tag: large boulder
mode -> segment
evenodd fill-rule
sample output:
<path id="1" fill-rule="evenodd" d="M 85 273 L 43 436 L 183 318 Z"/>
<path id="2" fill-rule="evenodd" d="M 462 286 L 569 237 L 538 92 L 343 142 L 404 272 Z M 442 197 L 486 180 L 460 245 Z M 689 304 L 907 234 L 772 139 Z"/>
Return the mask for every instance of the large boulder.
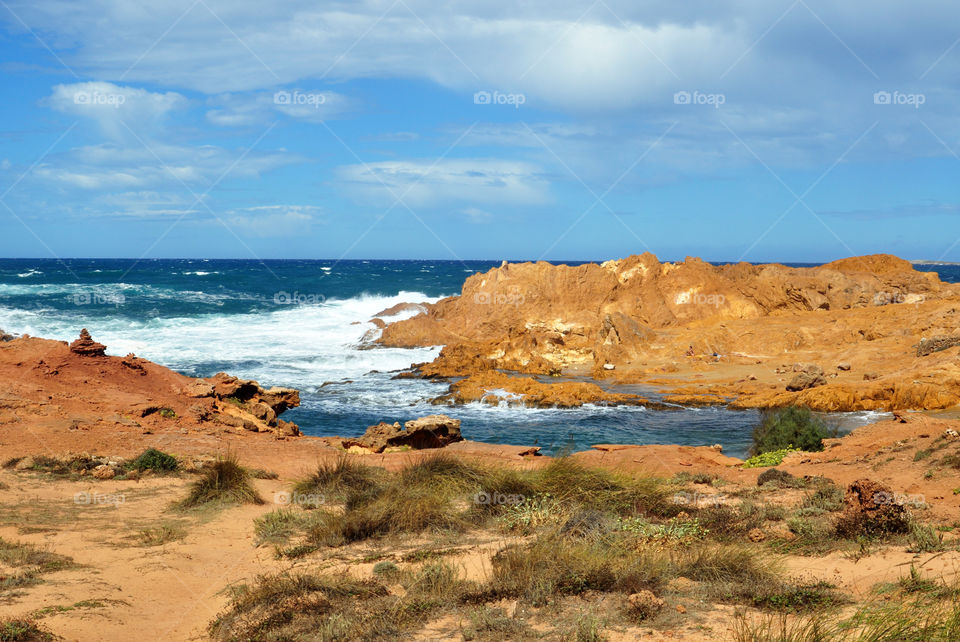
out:
<path id="1" fill-rule="evenodd" d="M 800 391 L 827 384 L 821 367 L 816 365 L 808 365 L 789 382 L 786 387 L 786 391 Z"/>
<path id="2" fill-rule="evenodd" d="M 445 415 L 431 415 L 405 422 L 403 428 L 398 421 L 392 424 L 383 422 L 367 428 L 363 436 L 358 439 L 348 439 L 343 441 L 343 448 L 357 446 L 379 453 L 389 448 L 408 447 L 414 449 L 440 448 L 463 439 L 460 430 L 460 420 L 453 419 Z"/>
<path id="3" fill-rule="evenodd" d="M 868 479 L 859 479 L 848 486 L 844 500 L 844 510 L 837 522 L 836 527 L 838 534 L 848 537 L 854 537 L 860 535 L 877 535 L 908 532 L 910 524 L 910 513 L 889 488 L 875 481 Z"/>
<path id="4" fill-rule="evenodd" d="M 79 338 L 70 344 L 70 350 L 74 353 L 83 356 L 104 356 L 106 347 L 105 345 L 93 341 L 89 332 L 85 328 L 80 331 Z"/>

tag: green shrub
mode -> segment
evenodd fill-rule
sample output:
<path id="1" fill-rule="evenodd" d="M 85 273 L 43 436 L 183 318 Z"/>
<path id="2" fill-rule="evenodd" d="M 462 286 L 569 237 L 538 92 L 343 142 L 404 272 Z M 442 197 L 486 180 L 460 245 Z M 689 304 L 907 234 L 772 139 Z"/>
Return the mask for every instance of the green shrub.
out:
<path id="1" fill-rule="evenodd" d="M 372 570 L 373 574 L 379 576 L 385 576 L 387 577 L 395 575 L 399 572 L 399 568 L 393 561 L 385 560 L 375 564 Z"/>
<path id="2" fill-rule="evenodd" d="M 175 457 L 154 448 L 148 448 L 135 459 L 127 463 L 125 467 L 129 470 L 136 470 L 140 472 L 147 470 L 151 470 L 157 472 L 170 472 L 175 471 L 178 467 L 178 462 Z"/>
<path id="3" fill-rule="evenodd" d="M 791 448 L 807 451 L 823 451 L 822 440 L 835 435 L 836 431 L 829 429 L 826 423 L 808 408 L 796 406 L 763 410 L 760 424 L 753 430 L 753 444 L 749 454 L 756 455 Z"/>

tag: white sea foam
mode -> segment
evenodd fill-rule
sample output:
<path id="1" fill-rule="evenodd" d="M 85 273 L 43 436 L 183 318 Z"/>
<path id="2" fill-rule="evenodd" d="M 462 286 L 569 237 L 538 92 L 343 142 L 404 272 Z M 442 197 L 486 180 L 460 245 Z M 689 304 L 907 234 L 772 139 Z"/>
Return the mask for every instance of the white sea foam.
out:
<path id="1" fill-rule="evenodd" d="M 432 360 L 440 348 L 406 349 L 357 349 L 364 334 L 376 327 L 368 321 L 380 310 L 402 302 L 438 300 L 416 292 L 403 292 L 391 297 L 366 295 L 342 300 L 331 299 L 320 305 L 287 305 L 271 311 L 245 314 L 208 314 L 190 317 L 132 319 L 96 315 L 96 309 L 89 309 L 89 318 L 77 317 L 87 309 L 66 312 L 0 308 L 0 327 L 32 335 L 64 340 L 74 340 L 80 327 L 85 325 L 97 340 L 108 346 L 108 354 L 123 355 L 131 352 L 155 362 L 188 372 L 207 373 L 212 368 L 223 368 L 238 376 L 255 378 L 266 384 L 314 388 L 326 381 L 358 378 L 372 370 L 384 372 L 406 368 L 412 363 Z M 217 302 L 214 294 L 180 292 L 178 296 L 203 298 L 208 302 Z M 406 395 L 405 403 L 417 400 Z M 410 316 L 412 312 L 394 318 Z"/>

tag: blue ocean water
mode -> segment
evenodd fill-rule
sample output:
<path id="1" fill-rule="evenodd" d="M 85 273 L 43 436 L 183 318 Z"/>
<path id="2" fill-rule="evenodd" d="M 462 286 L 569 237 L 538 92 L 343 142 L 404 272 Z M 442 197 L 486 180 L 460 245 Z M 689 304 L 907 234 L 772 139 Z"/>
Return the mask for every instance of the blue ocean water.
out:
<path id="1" fill-rule="evenodd" d="M 251 260 L 1 259 L 0 264 L 0 328 L 12 332 L 71 341 L 84 326 L 115 355 L 133 353 L 189 375 L 208 376 L 221 370 L 268 385 L 292 386 L 301 390 L 302 406 L 284 415 L 300 425 L 305 434 L 355 436 L 377 421 L 402 421 L 439 411 L 461 419 L 465 438 L 486 442 L 542 446 L 547 453 L 563 449 L 584 449 L 595 443 L 673 443 L 689 445 L 722 444 L 728 454 L 743 455 L 758 413 L 717 408 L 656 411 L 639 408 L 587 407 L 569 410 L 517 408 L 476 404 L 438 409 L 427 401 L 445 391 L 445 383 L 391 378 L 396 371 L 433 358 L 440 349 L 362 349 L 362 338 L 375 327 L 367 321 L 378 312 L 399 302 L 432 301 L 458 293 L 465 277 L 495 267 L 500 261 Z M 937 271 L 945 281 L 960 281 L 960 265 L 922 265 L 919 269 Z M 845 426 L 853 427 L 872 417 L 855 413 L 842 417 Z"/>

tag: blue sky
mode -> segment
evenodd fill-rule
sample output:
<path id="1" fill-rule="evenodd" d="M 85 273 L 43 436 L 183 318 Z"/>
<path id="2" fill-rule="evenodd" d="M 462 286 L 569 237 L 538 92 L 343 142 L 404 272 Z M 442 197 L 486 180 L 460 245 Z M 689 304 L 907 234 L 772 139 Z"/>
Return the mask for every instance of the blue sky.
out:
<path id="1" fill-rule="evenodd" d="M 956 117 L 960 63 L 960 6 L 936 2 L 769 0 L 708 1 L 484 2 L 250 2 L 239 0 L 190 0 L 162 2 L 4 0 L 0 2 L 0 257 L 413 258 L 603 260 L 651 250 L 662 259 L 816 261 L 889 251 L 907 258 L 960 261 L 960 122 Z"/>

